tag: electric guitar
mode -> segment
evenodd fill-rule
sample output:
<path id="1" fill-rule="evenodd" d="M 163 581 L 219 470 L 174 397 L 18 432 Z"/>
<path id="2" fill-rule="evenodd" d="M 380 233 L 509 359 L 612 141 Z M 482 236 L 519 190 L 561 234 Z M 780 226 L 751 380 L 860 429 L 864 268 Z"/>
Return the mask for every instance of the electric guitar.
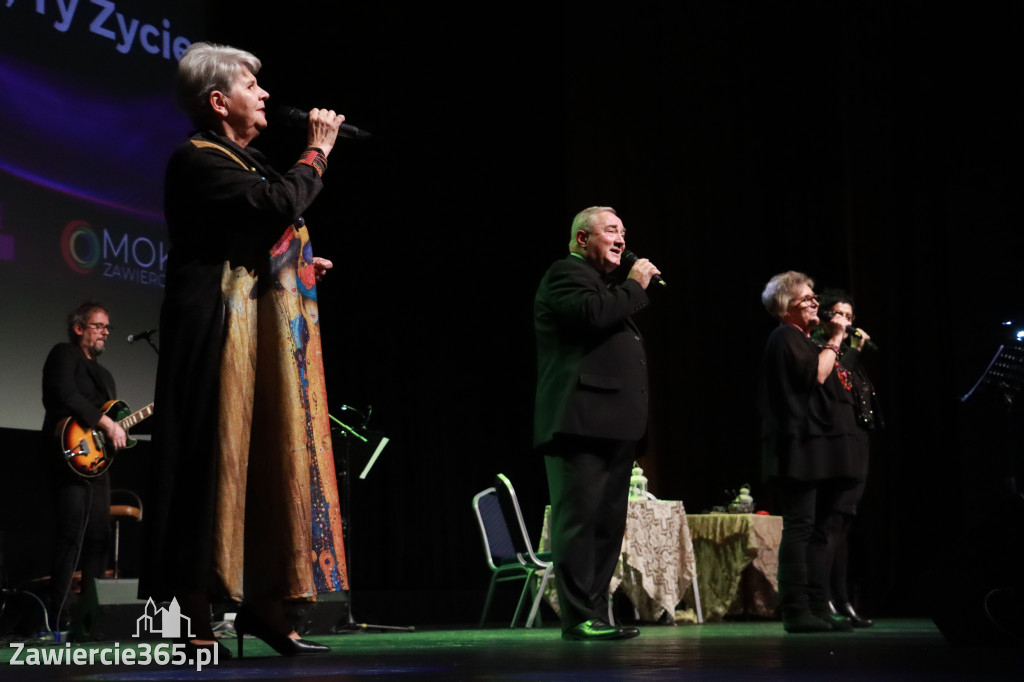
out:
<path id="1" fill-rule="evenodd" d="M 84 427 L 71 417 L 67 417 L 56 427 L 62 456 L 74 472 L 86 478 L 96 477 L 108 469 L 113 462 L 115 451 L 112 444 L 108 444 L 106 434 L 101 428 L 89 429 Z M 135 412 L 131 412 L 127 404 L 120 400 L 110 400 L 102 406 L 104 414 L 118 423 L 127 433 L 129 428 L 152 415 L 154 408 L 154 402 Z M 138 441 L 128 436 L 125 449 L 135 446 Z"/>

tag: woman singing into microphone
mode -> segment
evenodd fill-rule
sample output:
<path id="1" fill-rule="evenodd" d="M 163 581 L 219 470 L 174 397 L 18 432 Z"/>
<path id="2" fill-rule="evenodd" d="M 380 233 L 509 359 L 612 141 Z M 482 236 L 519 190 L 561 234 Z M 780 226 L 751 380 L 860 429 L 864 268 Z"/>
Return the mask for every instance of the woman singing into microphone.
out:
<path id="1" fill-rule="evenodd" d="M 849 366 L 839 362 L 847 321 L 839 315 L 825 325 L 825 344 L 819 347 L 809 336 L 819 323 L 819 306 L 810 277 L 791 270 L 772 277 L 761 295 L 766 310 L 781 322 L 770 335 L 764 351 L 759 401 L 763 418 L 763 450 L 766 473 L 775 479 L 782 499 L 783 532 L 780 546 L 778 577 L 783 624 L 787 633 L 853 631 L 848 620 L 828 610 L 828 522 L 838 497 L 863 477 L 863 464 L 858 444 L 858 432 L 849 377 Z M 852 363 L 866 337 L 851 337 L 852 347 L 845 360 Z"/>
<path id="2" fill-rule="evenodd" d="M 839 345 L 841 366 L 846 367 L 849 387 L 854 403 L 855 416 L 859 428 L 856 435 L 857 454 L 861 476 L 856 479 L 856 485 L 843 491 L 836 502 L 829 523 L 829 550 L 830 580 L 827 586 L 830 591 L 829 607 L 831 612 L 846 616 L 854 627 L 870 627 L 874 622 L 857 614 L 849 593 L 848 558 L 849 532 L 864 492 L 869 459 L 869 434 L 884 428 L 875 388 L 860 361 L 860 353 L 852 350 L 851 343 L 855 340 L 860 340 L 859 348 L 872 348 L 874 344 L 870 343 L 864 332 L 855 326 L 854 302 L 852 297 L 841 290 L 827 289 L 822 293 L 819 316 L 823 322 L 811 335 L 821 346 L 826 343 L 829 330 L 825 323 L 832 321 L 846 326 L 843 343 Z"/>
<path id="3" fill-rule="evenodd" d="M 183 643 L 188 648 L 217 648 L 210 622 L 211 602 L 242 602 L 235 623 L 240 654 L 245 633 L 257 636 L 282 655 L 319 653 L 328 647 L 300 639 L 285 614 L 285 600 L 314 601 L 318 593 L 348 589 L 340 517 L 327 411 L 315 283 L 332 267 L 331 261 L 314 257 L 303 215 L 323 188 L 323 178 L 343 117 L 330 110 L 314 109 L 308 113 L 307 143 L 292 167 L 279 173 L 251 143 L 268 126 L 265 107 L 269 94 L 256 82 L 261 63 L 253 54 L 225 46 L 196 42 L 181 57 L 176 80 L 178 102 L 198 130 L 172 154 L 165 176 L 165 209 L 171 246 L 160 325 L 162 340 L 156 381 L 153 483 L 146 511 L 146 551 L 139 596 L 165 602 L 176 598 L 195 635 Z"/>

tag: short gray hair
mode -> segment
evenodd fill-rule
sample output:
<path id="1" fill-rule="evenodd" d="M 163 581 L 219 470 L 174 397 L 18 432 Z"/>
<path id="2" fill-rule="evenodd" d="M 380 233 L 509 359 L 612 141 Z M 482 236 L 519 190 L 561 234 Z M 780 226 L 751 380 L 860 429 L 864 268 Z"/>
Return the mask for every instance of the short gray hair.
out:
<path id="1" fill-rule="evenodd" d="M 585 230 L 589 233 L 593 233 L 594 220 L 597 215 L 604 212 L 608 212 L 617 215 L 615 208 L 604 206 L 593 206 L 585 209 L 576 214 L 572 222 L 569 246 L 571 251 L 574 246 L 576 233 L 580 230 Z"/>
<path id="2" fill-rule="evenodd" d="M 761 300 L 767 312 L 773 316 L 781 319 L 786 312 L 798 288 L 805 284 L 813 288 L 814 284 L 813 280 L 805 274 L 795 271 L 788 271 L 775 275 L 770 279 L 761 295 Z"/>
<path id="3" fill-rule="evenodd" d="M 178 66 L 175 84 L 175 95 L 178 106 L 190 119 L 194 125 L 201 127 L 208 122 L 211 114 L 209 96 L 213 91 L 229 92 L 237 75 L 242 67 L 248 68 L 255 76 L 261 68 L 261 61 L 249 52 L 229 46 L 203 42 L 197 42 L 189 46 L 183 54 Z"/>

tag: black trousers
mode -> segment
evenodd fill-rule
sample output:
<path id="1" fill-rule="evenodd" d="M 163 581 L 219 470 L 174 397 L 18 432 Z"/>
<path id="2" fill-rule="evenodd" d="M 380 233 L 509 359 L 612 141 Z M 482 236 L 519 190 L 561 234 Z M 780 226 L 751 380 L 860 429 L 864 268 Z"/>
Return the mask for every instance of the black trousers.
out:
<path id="1" fill-rule="evenodd" d="M 619 558 L 626 521 L 629 482 L 636 446 L 635 442 L 575 437 L 561 437 L 544 450 L 551 504 L 550 533 L 562 630 L 567 630 L 589 619 L 608 620 L 609 585 Z"/>
<path id="2" fill-rule="evenodd" d="M 836 501 L 843 492 L 856 484 L 854 479 L 836 478 L 808 481 L 786 478 L 781 480 L 783 529 L 779 552 L 779 578 L 780 602 L 784 614 L 804 611 L 825 612 L 829 596 L 829 577 L 833 548 L 829 543 L 829 533 Z"/>
<path id="3" fill-rule="evenodd" d="M 69 471 L 58 471 L 51 476 L 57 521 L 55 529 L 51 565 L 50 615 L 55 619 L 61 614 L 61 621 L 70 613 L 69 593 L 76 568 L 80 565 L 82 570 L 83 588 L 96 578 L 102 578 L 108 562 L 111 533 L 110 528 L 110 481 L 108 473 L 88 479 L 77 476 Z M 59 628 L 60 622 L 51 622 L 51 627 Z"/>

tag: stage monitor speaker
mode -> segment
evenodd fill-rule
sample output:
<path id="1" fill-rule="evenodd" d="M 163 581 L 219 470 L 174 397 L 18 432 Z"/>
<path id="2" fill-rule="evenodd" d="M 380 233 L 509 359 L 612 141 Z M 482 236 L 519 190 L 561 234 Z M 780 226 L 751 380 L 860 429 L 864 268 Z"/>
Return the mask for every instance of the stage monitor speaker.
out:
<path id="1" fill-rule="evenodd" d="M 935 573 L 936 579 L 931 589 L 933 597 L 938 600 L 932 617 L 936 625 L 950 644 L 960 646 L 1024 646 L 1024 621 L 1020 618 L 1024 610 L 1024 573 L 1021 569 L 1020 558 L 1024 541 L 1024 498 L 1017 493 L 1000 503 L 983 522 L 959 538 L 947 532 L 947 542 L 936 551 L 934 561 L 945 568 Z"/>
<path id="2" fill-rule="evenodd" d="M 317 601 L 313 603 L 300 603 L 293 605 L 290 609 L 298 633 L 303 636 L 308 635 L 320 635 L 336 633 L 338 625 L 345 625 L 348 621 L 349 595 L 348 591 L 340 591 L 317 595 Z"/>
<path id="3" fill-rule="evenodd" d="M 138 619 L 144 616 L 146 601 L 138 599 L 138 579 L 95 579 L 86 585 L 73 618 L 72 627 L 72 638 L 76 641 L 107 641 L 128 639 L 136 634 Z"/>

